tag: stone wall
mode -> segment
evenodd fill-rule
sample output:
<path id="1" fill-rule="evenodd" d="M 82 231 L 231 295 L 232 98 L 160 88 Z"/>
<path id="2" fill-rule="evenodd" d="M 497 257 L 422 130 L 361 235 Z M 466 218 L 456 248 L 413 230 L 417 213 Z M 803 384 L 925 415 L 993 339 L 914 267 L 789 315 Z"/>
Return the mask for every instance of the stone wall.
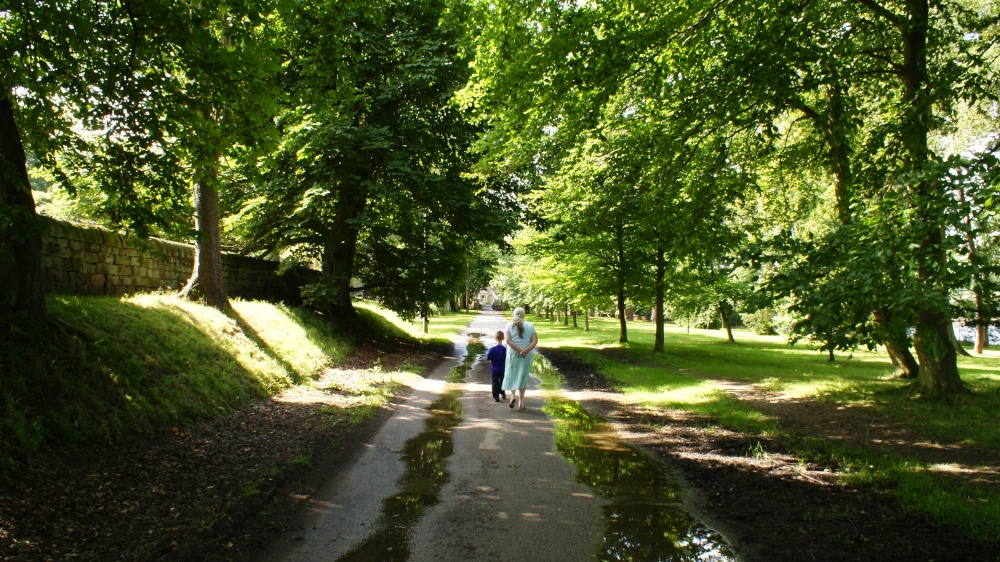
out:
<path id="1" fill-rule="evenodd" d="M 174 291 L 183 287 L 193 271 L 194 246 L 154 238 L 146 240 L 123 236 L 95 227 L 87 227 L 46 218 L 47 232 L 43 237 L 42 265 L 47 291 L 55 293 L 118 295 L 159 290 Z M 251 258 L 234 254 L 223 254 L 224 279 L 228 296 L 246 299 L 298 302 L 303 275 L 277 275 L 278 262 Z"/>

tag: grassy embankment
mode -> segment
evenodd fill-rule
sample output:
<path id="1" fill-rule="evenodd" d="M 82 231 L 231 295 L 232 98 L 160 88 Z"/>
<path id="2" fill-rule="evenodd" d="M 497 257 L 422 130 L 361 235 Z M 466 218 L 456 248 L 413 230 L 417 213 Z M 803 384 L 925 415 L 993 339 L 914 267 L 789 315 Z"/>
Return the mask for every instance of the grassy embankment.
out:
<path id="1" fill-rule="evenodd" d="M 404 322 L 394 314 L 368 303 L 358 303 L 359 320 L 348 326 L 336 327 L 311 311 L 269 303 L 233 301 L 233 313 L 227 316 L 214 309 L 163 295 L 140 295 L 126 298 L 54 296 L 48 298 L 45 318 L 14 317 L 0 318 L 0 474 L 54 447 L 118 442 L 135 435 L 151 433 L 220 416 L 298 384 L 311 383 L 323 370 L 346 363 L 352 356 L 378 347 L 388 353 L 401 346 L 442 343 L 467 325 L 472 316 L 459 313 L 432 318 L 430 335 L 421 336 L 417 324 Z M 368 411 L 390 399 L 398 384 L 381 385 L 365 390 L 366 402 L 358 407 Z M 380 381 L 396 382 L 420 372 L 421 367 L 405 363 Z"/>
<path id="2" fill-rule="evenodd" d="M 948 483 L 925 464 L 909 458 L 871 452 L 805 435 L 722 391 L 708 379 L 747 382 L 800 399 L 847 407 L 842 415 L 849 416 L 856 409 L 868 409 L 915 428 L 920 435 L 930 440 L 972 445 L 991 456 L 1000 457 L 1000 385 L 1000 354 L 990 350 L 984 357 L 958 358 L 963 380 L 973 393 L 948 401 L 915 400 L 906 383 L 885 377 L 892 369 L 886 354 L 858 351 L 852 355 L 838 354 L 834 363 L 828 363 L 825 356 L 803 344 L 788 346 L 782 337 L 767 337 L 737 331 L 737 345 L 726 344 L 721 332 L 667 327 L 664 354 L 652 354 L 653 324 L 646 322 L 629 322 L 629 344 L 619 345 L 617 319 L 590 319 L 590 332 L 534 317 L 544 346 L 564 348 L 596 367 L 622 389 L 630 402 L 653 408 L 683 410 L 705 416 L 720 426 L 777 440 L 806 461 L 834 461 L 847 481 L 856 485 L 878 485 L 890 489 L 903 507 L 964 529 L 972 536 L 987 540 L 1000 540 L 1000 497 L 986 488 Z M 608 348 L 616 349 L 614 360 L 601 350 Z M 767 454 L 762 449 L 747 454 Z"/>

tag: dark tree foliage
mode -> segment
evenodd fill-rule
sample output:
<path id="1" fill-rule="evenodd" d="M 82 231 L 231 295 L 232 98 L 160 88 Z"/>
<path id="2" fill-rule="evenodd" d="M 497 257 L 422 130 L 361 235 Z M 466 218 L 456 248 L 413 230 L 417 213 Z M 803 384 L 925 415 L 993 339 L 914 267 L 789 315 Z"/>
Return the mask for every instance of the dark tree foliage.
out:
<path id="1" fill-rule="evenodd" d="M 476 238 L 492 238 L 510 228 L 511 215 L 497 194 L 469 179 L 469 145 L 477 131 L 451 98 L 467 81 L 469 63 L 459 57 L 458 42 L 462 35 L 462 14 L 440 1 L 360 1 L 299 4 L 283 15 L 287 25 L 285 73 L 281 76 L 288 107 L 278 119 L 283 138 L 279 150 L 266 164 L 265 183 L 246 193 L 238 223 L 246 249 L 261 252 L 287 251 L 322 264 L 323 285 L 311 287 L 306 294 L 320 308 L 352 314 L 351 295 L 357 293 L 381 300 L 405 316 L 426 313 L 431 302 L 444 302 L 464 281 L 463 266 Z"/>

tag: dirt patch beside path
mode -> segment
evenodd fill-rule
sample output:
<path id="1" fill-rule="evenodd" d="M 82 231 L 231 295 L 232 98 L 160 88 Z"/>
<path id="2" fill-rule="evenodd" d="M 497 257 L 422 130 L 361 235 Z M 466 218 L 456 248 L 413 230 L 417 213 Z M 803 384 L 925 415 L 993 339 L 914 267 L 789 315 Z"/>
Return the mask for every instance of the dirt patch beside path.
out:
<path id="1" fill-rule="evenodd" d="M 837 481 L 838 465 L 804 463 L 780 443 L 756 436 L 721 430 L 708 420 L 684 412 L 644 409 L 625 402 L 593 368 L 560 351 L 547 349 L 542 352 L 566 378 L 568 388 L 580 390 L 586 408 L 612 422 L 626 441 L 640 447 L 677 469 L 692 491 L 690 505 L 695 514 L 727 536 L 747 562 L 856 561 L 980 561 L 1000 559 L 1000 544 L 972 541 L 958 530 L 903 511 L 886 489 L 850 487 Z M 825 427 L 838 428 L 837 436 L 857 446 L 894 445 L 921 448 L 921 440 L 911 438 L 911 429 L 879 419 L 859 409 L 839 410 L 780 400 L 752 388 L 730 388 L 733 394 L 796 428 L 801 434 L 826 437 Z M 984 459 L 975 454 L 964 461 L 949 460 L 977 467 Z M 933 452 L 955 455 L 961 448 L 925 448 Z M 857 425 L 865 430 L 841 430 Z"/>

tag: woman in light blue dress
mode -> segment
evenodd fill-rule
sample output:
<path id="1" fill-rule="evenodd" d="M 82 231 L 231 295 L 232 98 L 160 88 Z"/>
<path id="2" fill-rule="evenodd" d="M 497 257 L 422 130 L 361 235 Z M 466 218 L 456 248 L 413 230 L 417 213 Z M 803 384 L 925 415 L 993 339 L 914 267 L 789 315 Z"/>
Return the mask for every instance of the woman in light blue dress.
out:
<path id="1" fill-rule="evenodd" d="M 512 391 L 508 407 L 513 408 L 516 400 L 518 404 L 518 410 L 524 410 L 524 395 L 533 361 L 533 351 L 538 342 L 536 331 L 532 323 L 524 320 L 524 310 L 521 306 L 513 310 L 513 320 L 506 325 L 504 330 L 505 344 L 508 350 L 506 354 L 504 378 L 501 389 Z"/>

